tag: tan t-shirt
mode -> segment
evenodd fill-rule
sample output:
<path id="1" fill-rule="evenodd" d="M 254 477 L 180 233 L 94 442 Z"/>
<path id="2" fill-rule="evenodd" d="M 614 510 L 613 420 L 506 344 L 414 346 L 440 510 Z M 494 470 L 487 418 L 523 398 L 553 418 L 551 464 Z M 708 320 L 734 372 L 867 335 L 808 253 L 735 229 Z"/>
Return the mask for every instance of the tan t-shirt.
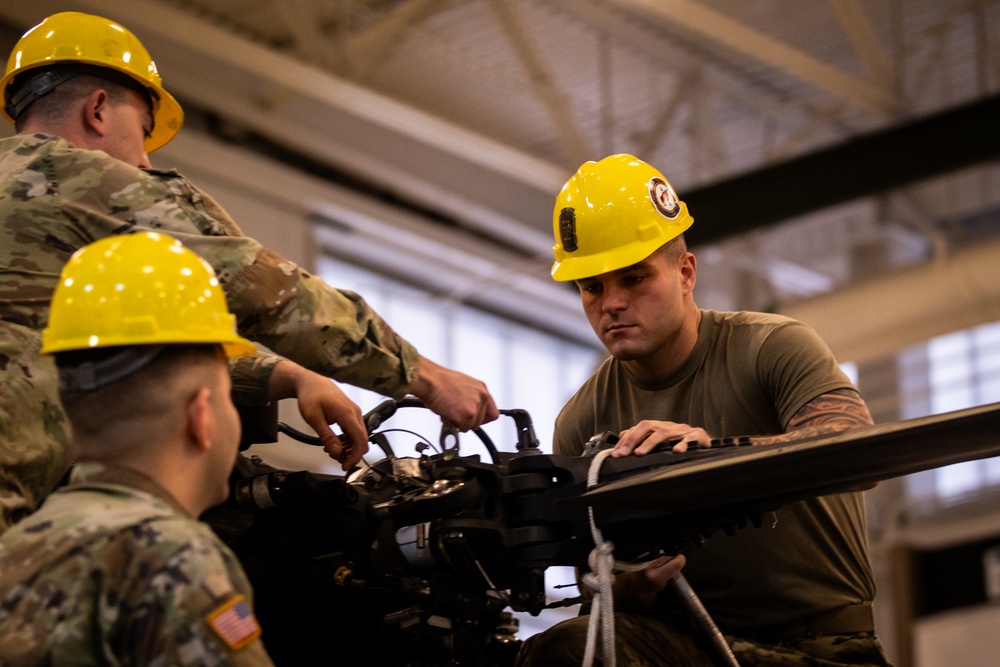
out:
<path id="1" fill-rule="evenodd" d="M 600 366 L 562 410 L 555 424 L 555 453 L 579 455 L 590 436 L 607 431 L 618 432 L 644 419 L 668 420 L 704 428 L 712 437 L 782 434 L 790 418 L 811 399 L 833 390 L 853 388 L 822 340 L 809 327 L 785 317 L 760 313 L 703 311 L 695 350 L 679 370 L 652 383 L 636 380 L 613 357 Z M 792 504 L 765 518 L 764 527 L 711 536 L 702 547 L 690 552 L 684 574 L 718 624 L 728 631 L 787 623 L 852 604 L 872 601 L 875 592 L 868 551 L 863 498 L 859 492 L 828 496 Z"/>

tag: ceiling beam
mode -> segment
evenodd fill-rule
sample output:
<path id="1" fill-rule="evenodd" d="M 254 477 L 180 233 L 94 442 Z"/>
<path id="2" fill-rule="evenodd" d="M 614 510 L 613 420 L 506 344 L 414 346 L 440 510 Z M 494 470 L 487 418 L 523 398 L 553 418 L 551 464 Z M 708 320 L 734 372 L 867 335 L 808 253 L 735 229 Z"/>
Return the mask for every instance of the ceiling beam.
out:
<path id="1" fill-rule="evenodd" d="M 343 68 L 330 46 L 334 42 L 322 33 L 313 7 L 303 0 L 287 0 L 275 5 L 276 10 L 292 36 L 297 49 L 309 59 L 314 60 L 333 71 L 339 71 Z"/>
<path id="2" fill-rule="evenodd" d="M 717 59 L 707 58 L 701 53 L 693 52 L 689 46 L 662 39 L 643 29 L 642 25 L 627 14 L 589 0 L 546 0 L 549 4 L 557 7 L 571 17 L 586 23 L 596 31 L 610 35 L 642 56 L 658 64 L 666 75 L 678 76 L 678 72 L 699 68 L 699 78 L 718 96 L 768 118 L 802 113 L 807 119 L 817 115 L 829 118 L 830 108 L 818 106 L 800 96 L 795 96 L 762 80 L 752 81 L 742 78 L 729 69 L 722 67 Z M 855 131 L 839 118 L 831 127 L 838 135 L 849 136 Z M 839 114 L 843 108 L 843 102 L 833 106 Z"/>
<path id="3" fill-rule="evenodd" d="M 725 91 L 732 91 L 731 96 L 761 113 L 775 114 L 784 105 L 794 108 L 810 111 L 796 99 L 782 100 L 782 93 L 771 88 L 765 91 L 724 71 L 713 61 L 701 62 L 686 50 L 667 40 L 660 39 L 640 29 L 634 20 L 630 20 L 627 14 L 595 3 L 591 0 L 547 0 L 548 3 L 558 8 L 569 16 L 585 23 L 595 30 L 611 36 L 621 43 L 628 45 L 644 57 L 659 65 L 665 73 L 674 73 L 680 70 L 688 71 L 701 66 L 703 75 L 711 85 Z"/>
<path id="4" fill-rule="evenodd" d="M 409 32 L 429 18 L 466 0 L 412 0 L 396 7 L 385 19 L 347 38 L 346 50 L 350 55 L 350 59 L 357 79 L 365 80 L 380 66 L 387 62 L 396 49 L 403 43 Z"/>
<path id="5" fill-rule="evenodd" d="M 995 96 L 949 110 L 936 115 L 878 133 L 865 135 L 835 147 L 681 194 L 698 223 L 685 234 L 692 245 L 714 242 L 799 215 L 858 198 L 893 189 L 977 163 L 1000 158 L 1000 134 L 995 127 L 1000 114 L 1000 96 Z"/>
<path id="6" fill-rule="evenodd" d="M 888 90 L 858 79 L 804 52 L 736 20 L 725 14 L 692 0 L 613 0 L 620 6 L 640 10 L 682 26 L 688 30 L 737 50 L 798 78 L 809 82 L 838 96 L 882 112 L 890 112 L 898 106 L 898 99 Z"/>
<path id="7" fill-rule="evenodd" d="M 856 53 L 865 66 L 873 82 L 890 90 L 896 90 L 890 59 L 882 47 L 875 29 L 860 0 L 829 0 L 830 5 L 849 38 Z"/>
<path id="8" fill-rule="evenodd" d="M 661 112 L 657 116 L 651 128 L 641 137 L 636 141 L 637 147 L 635 154 L 641 156 L 654 154 L 669 133 L 683 105 L 691 100 L 691 91 L 699 87 L 699 82 L 701 75 L 701 68 L 694 66 L 685 72 L 675 85 L 671 96 Z"/>
<path id="9" fill-rule="evenodd" d="M 567 156 L 571 164 L 579 164 L 592 157 L 594 153 L 590 144 L 574 118 L 569 102 L 559 89 L 545 64 L 544 59 L 531 41 L 515 10 L 507 0 L 492 0 L 491 5 L 496 18 L 519 60 L 527 72 L 532 89 L 548 112 L 550 119 L 560 136 Z"/>
<path id="10" fill-rule="evenodd" d="M 379 127 L 534 188 L 557 192 L 570 174 L 567 169 L 396 100 L 301 62 L 298 58 L 273 51 L 165 3 L 148 0 L 74 0 L 75 9 L 122 20 L 131 30 L 141 35 L 144 43 L 156 57 L 161 70 L 169 72 L 167 85 L 176 96 L 203 99 L 225 117 L 232 115 L 252 128 L 273 133 L 278 130 L 282 115 L 278 110 L 265 120 L 257 107 L 269 87 L 281 91 L 281 97 L 299 97 L 324 109 L 326 118 L 338 112 Z M 65 0 L 34 0 L 30 3 L 0 3 L 0 18 L 29 27 L 48 14 L 65 10 Z M 252 79 L 256 85 L 250 91 L 226 83 Z M 306 127 L 279 128 L 292 135 L 309 131 Z M 308 143 L 322 144 L 323 136 L 313 136 Z M 190 70 L 182 61 L 198 65 Z"/>

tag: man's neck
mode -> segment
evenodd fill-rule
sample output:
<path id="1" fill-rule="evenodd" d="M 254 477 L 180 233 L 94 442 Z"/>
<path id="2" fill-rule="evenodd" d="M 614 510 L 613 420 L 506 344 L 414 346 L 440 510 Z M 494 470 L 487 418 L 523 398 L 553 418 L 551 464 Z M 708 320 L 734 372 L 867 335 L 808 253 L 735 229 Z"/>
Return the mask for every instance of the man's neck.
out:
<path id="1" fill-rule="evenodd" d="M 60 137 L 69 141 L 79 148 L 90 148 L 86 144 L 85 136 L 77 136 L 82 133 L 71 131 L 67 124 L 54 124 L 35 121 L 28 121 L 22 127 L 18 134 L 42 134 L 52 136 Z"/>

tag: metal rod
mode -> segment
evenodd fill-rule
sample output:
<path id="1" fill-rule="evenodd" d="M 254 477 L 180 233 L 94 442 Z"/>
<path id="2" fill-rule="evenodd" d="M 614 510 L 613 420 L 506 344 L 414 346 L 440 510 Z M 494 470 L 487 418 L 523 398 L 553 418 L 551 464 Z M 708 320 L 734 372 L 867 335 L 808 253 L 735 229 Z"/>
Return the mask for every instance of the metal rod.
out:
<path id="1" fill-rule="evenodd" d="M 739 663 L 723 635 L 684 576 L 679 573 L 670 580 L 669 586 L 678 597 L 683 607 L 690 617 L 697 630 L 702 633 L 709 644 L 712 661 L 719 667 L 739 667 Z"/>

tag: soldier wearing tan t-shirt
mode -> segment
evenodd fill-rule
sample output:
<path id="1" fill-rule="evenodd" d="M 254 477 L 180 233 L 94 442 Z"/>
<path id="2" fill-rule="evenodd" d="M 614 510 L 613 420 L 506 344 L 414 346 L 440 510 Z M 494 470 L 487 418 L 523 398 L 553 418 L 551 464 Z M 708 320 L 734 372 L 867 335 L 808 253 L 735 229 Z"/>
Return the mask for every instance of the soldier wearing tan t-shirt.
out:
<path id="1" fill-rule="evenodd" d="M 712 438 L 751 436 L 752 445 L 786 442 L 873 423 L 862 397 L 839 369 L 830 351 L 809 327 L 784 317 L 758 313 L 701 311 L 695 303 L 696 262 L 682 235 L 694 220 L 661 173 L 633 156 L 616 155 L 583 165 L 559 193 L 554 212 L 555 250 L 554 279 L 577 283 L 585 313 L 610 356 L 566 405 L 555 423 L 555 452 L 578 455 L 592 435 L 608 431 L 620 434 L 611 456 L 646 455 L 663 441 L 676 441 L 674 451 L 710 446 Z M 643 571 L 619 575 L 615 583 L 616 655 L 620 665 L 713 665 L 712 658 L 663 589 L 682 570 L 724 633 L 740 665 L 875 665 L 887 665 L 874 631 L 871 609 L 874 592 L 861 493 L 855 492 L 807 500 L 779 509 L 762 527 L 709 538 L 704 546 L 681 555 L 656 559 Z M 581 665 L 588 619 L 580 616 L 526 641 L 519 665 Z"/>

